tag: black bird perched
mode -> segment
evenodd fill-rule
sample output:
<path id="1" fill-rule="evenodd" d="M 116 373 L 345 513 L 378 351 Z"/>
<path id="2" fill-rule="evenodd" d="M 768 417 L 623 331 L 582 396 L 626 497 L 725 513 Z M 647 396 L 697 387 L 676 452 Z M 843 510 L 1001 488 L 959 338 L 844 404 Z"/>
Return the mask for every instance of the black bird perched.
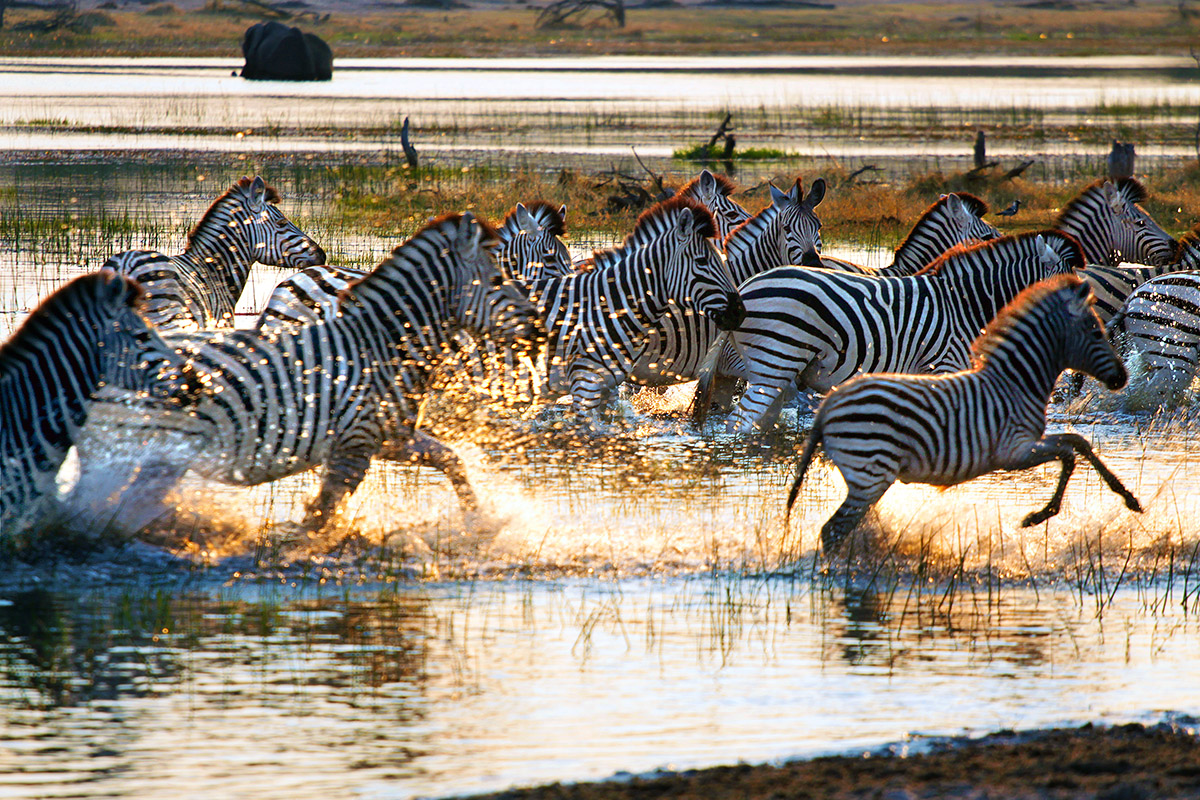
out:
<path id="1" fill-rule="evenodd" d="M 1020 199 L 1016 199 L 1007 207 L 1001 211 L 995 212 L 997 216 L 1003 216 L 1010 217 L 1015 215 L 1020 207 L 1021 203 Z"/>

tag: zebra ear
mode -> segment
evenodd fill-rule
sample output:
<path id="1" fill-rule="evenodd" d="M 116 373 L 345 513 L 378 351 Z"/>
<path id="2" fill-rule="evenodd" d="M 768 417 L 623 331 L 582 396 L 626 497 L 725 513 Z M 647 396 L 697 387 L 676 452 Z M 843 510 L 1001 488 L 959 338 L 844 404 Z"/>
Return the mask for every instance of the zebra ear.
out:
<path id="1" fill-rule="evenodd" d="M 559 215 L 564 225 L 565 225 L 566 221 L 567 211 L 567 206 L 564 204 L 560 206 Z"/>
<path id="2" fill-rule="evenodd" d="M 256 210 L 260 210 L 265 200 L 266 192 L 266 186 L 261 176 L 255 176 L 250 187 L 250 204 L 252 209 Z"/>
<path id="3" fill-rule="evenodd" d="M 1125 200 L 1115 185 L 1110 181 L 1105 181 L 1103 185 L 1103 191 L 1105 199 L 1113 213 L 1120 215 L 1124 215 L 1126 208 Z"/>
<path id="4" fill-rule="evenodd" d="M 457 238 L 457 244 L 468 248 L 473 247 L 479 247 L 483 234 L 482 227 L 478 224 L 474 214 L 470 211 L 466 211 L 461 215 Z"/>
<path id="5" fill-rule="evenodd" d="M 523 203 L 518 202 L 514 211 L 516 220 L 520 229 L 524 232 L 530 235 L 536 234 L 538 230 L 538 224 Z"/>
<path id="6" fill-rule="evenodd" d="M 676 230 L 677 236 L 680 241 L 685 241 L 691 238 L 694 233 L 694 218 L 691 209 L 686 207 L 682 207 L 678 216 Z"/>
<path id="7" fill-rule="evenodd" d="M 713 194 L 716 190 L 717 186 L 715 177 L 711 171 L 706 168 L 700 173 L 698 186 L 704 194 Z"/>
<path id="8" fill-rule="evenodd" d="M 769 183 L 769 186 L 773 205 L 777 206 L 781 206 L 785 204 L 789 198 L 788 193 L 784 192 L 776 187 L 773 183 Z"/>
<path id="9" fill-rule="evenodd" d="M 1061 260 L 1056 250 L 1052 248 L 1043 235 L 1039 233 L 1036 237 L 1036 244 L 1041 262 L 1046 265 L 1052 265 L 1057 263 Z"/>
<path id="10" fill-rule="evenodd" d="M 942 196 L 945 201 L 945 206 L 952 219 L 953 219 L 962 227 L 969 225 L 971 216 L 959 196 L 953 193 L 950 193 Z"/>
<path id="11" fill-rule="evenodd" d="M 804 198 L 802 183 L 802 179 L 798 177 L 795 182 L 795 183 L 788 193 L 788 198 L 794 203 L 798 204 L 802 202 Z"/>
<path id="12" fill-rule="evenodd" d="M 825 195 L 826 189 L 826 184 L 823 178 L 816 178 L 813 182 L 808 194 L 804 200 L 804 204 L 811 210 L 821 203 Z M 799 191 L 799 182 L 797 182 L 797 188 Z"/>

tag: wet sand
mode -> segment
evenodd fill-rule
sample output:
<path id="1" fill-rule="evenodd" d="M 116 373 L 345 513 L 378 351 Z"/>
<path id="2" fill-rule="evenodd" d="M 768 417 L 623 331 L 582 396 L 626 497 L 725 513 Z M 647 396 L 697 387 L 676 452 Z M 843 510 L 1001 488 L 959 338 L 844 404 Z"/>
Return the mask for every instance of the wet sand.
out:
<path id="1" fill-rule="evenodd" d="M 713 800 L 855 800 L 871 798 L 882 800 L 1034 800 L 1151 800 L 1200 797 L 1200 739 L 1174 726 L 1130 724 L 1108 728 L 1091 725 L 1026 733 L 999 732 L 978 740 L 952 740 L 934 745 L 929 751 L 914 755 L 835 756 L 787 763 L 779 766 L 747 764 L 594 783 L 556 784 L 478 796 L 472 800 L 639 800 L 662 797 Z"/>

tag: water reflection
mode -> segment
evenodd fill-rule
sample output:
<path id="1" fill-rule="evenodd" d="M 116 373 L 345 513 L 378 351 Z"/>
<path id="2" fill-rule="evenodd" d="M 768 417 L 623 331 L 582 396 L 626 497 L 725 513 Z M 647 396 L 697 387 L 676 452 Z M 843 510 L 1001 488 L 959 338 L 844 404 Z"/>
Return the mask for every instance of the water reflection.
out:
<path id="1" fill-rule="evenodd" d="M 1082 613 L 1066 593 L 1052 589 L 992 591 L 959 587 L 955 592 L 840 586 L 831 582 L 712 577 L 645 581 L 338 588 L 260 583 L 150 591 L 134 586 L 107 594 L 9 591 L 0 596 L 0 735 L 22 753 L 21 770 L 1 770 L 0 785 L 12 791 L 59 791 L 85 774 L 92 791 L 116 794 L 219 796 L 302 798 L 365 793 L 380 797 L 437 796 L 542 781 L 602 777 L 613 772 L 773 758 L 880 745 L 912 733 L 947 734 L 1091 719 L 1147 719 L 1159 708 L 1196 709 L 1200 693 L 1188 676 L 1200 648 L 1193 620 L 1173 605 L 1151 613 L 1145 598 L 1123 590 L 1100 619 Z"/>

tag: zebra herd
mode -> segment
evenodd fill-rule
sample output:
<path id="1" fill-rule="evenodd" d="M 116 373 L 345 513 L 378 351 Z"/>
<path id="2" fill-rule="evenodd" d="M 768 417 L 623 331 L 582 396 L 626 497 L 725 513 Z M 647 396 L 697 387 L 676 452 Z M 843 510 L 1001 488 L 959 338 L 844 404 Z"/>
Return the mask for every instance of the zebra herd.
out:
<path id="1" fill-rule="evenodd" d="M 137 530 L 170 510 L 166 498 L 188 469 L 226 484 L 255 485 L 318 468 L 322 479 L 300 527 L 323 530 L 376 458 L 431 466 L 447 474 L 465 510 L 478 502 L 456 454 L 421 428 L 421 409 L 440 374 L 464 375 L 480 392 L 524 405 L 568 395 L 575 414 L 603 411 L 623 384 L 657 387 L 699 380 L 695 412 L 700 420 L 716 394 L 732 431 L 751 432 L 773 427 L 782 407 L 801 390 L 825 394 L 788 503 L 789 510 L 819 442 L 847 480 L 848 498 L 823 530 L 824 545 L 832 550 L 895 479 L 953 484 L 993 469 L 1020 469 L 1057 458 L 1064 467 L 1054 499 L 1027 523 L 1054 515 L 1078 451 L 1134 509 L 1139 505 L 1077 435 L 1044 436 L 1046 398 L 1063 369 L 1085 371 L 1115 389 L 1125 383 L 1125 370 L 1104 333 L 1103 322 L 1150 367 L 1195 373 L 1200 345 L 1200 227 L 1177 243 L 1141 209 L 1147 191 L 1134 179 L 1095 181 L 1065 206 L 1052 228 L 1008 237 L 984 220 L 988 205 L 967 192 L 944 194 L 920 217 L 886 268 L 874 269 L 823 254 L 817 209 L 828 191 L 824 180 L 770 189 L 771 203 L 753 214 L 735 201 L 732 181 L 707 170 L 641 215 L 622 244 L 574 264 L 565 243 L 567 209 L 539 201 L 518 204 L 496 230 L 471 212 L 447 214 L 430 222 L 370 271 L 327 265 L 325 250 L 281 213 L 279 195 L 259 177 L 241 179 L 211 204 L 176 257 L 148 251 L 123 252 L 48 297 L 0 349 L 0 537 L 49 524 Z M 234 329 L 233 312 L 255 263 L 291 268 L 251 327 Z M 56 476 L 71 446 L 79 453 L 80 476 L 69 497 L 56 497 Z M 139 458 L 115 467 L 109 458 L 119 442 Z M 154 446 L 167 433 L 184 444 L 167 449 Z"/>

